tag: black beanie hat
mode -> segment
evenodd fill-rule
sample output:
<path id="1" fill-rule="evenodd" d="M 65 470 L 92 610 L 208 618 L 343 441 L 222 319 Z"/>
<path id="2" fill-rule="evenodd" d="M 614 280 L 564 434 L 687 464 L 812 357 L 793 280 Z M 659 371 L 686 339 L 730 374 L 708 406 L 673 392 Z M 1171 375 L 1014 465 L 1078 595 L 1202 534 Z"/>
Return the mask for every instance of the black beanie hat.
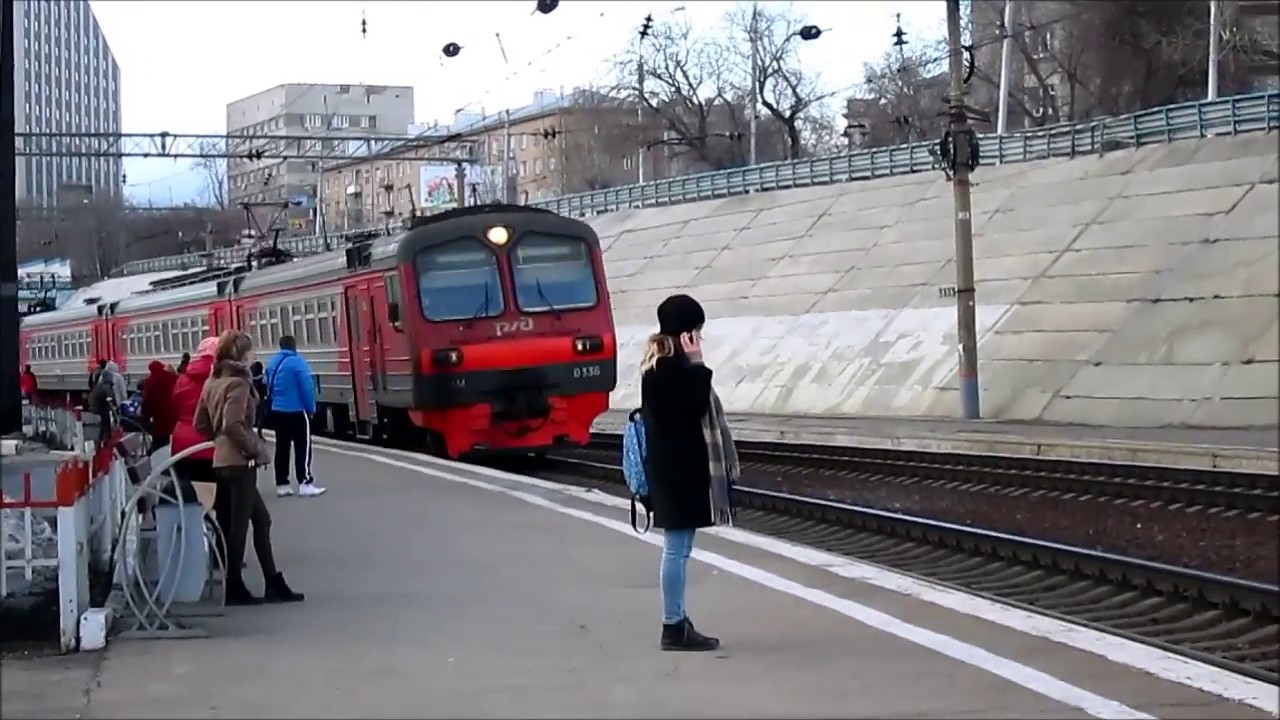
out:
<path id="1" fill-rule="evenodd" d="M 677 294 L 667 298 L 657 307 L 657 314 L 660 334 L 674 337 L 684 333 L 690 332 L 702 326 L 706 319 L 705 313 L 701 305 L 693 298 L 684 294 Z"/>

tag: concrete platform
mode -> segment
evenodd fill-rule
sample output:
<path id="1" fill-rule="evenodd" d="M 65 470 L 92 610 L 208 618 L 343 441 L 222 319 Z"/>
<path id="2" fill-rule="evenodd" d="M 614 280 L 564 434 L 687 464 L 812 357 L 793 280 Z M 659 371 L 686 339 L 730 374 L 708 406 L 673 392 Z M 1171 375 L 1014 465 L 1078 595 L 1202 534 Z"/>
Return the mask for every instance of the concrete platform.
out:
<path id="1" fill-rule="evenodd" d="M 299 606 L 235 609 L 210 625 L 210 640 L 113 642 L 95 676 L 74 688 L 66 672 L 48 674 L 62 689 L 52 694 L 40 672 L 27 672 L 18 688 L 5 683 L 3 705 L 31 717 L 67 717 L 66 696 L 84 697 L 79 718 L 265 717 L 808 717 L 1261 718 L 1274 709 L 1274 688 L 1071 627 L 1019 618 L 1015 611 L 877 571 L 732 529 L 707 534 L 691 570 L 691 611 L 701 627 L 725 638 L 720 653 L 672 654 L 658 651 L 657 535 L 634 536 L 614 498 L 485 469 L 459 466 L 398 452 L 324 442 L 314 464 L 331 492 L 317 499 L 270 499 L 279 564 L 309 599 Z"/>
<path id="2" fill-rule="evenodd" d="M 880 446 L 967 453 L 1019 455 L 1198 468 L 1214 468 L 1274 474 L 1280 471 L 1280 428 L 1205 429 L 1195 428 L 1124 428 L 993 420 L 970 421 L 939 418 L 846 417 L 810 415 L 793 416 L 730 413 L 728 419 L 736 437 L 743 440 L 791 442 L 813 444 Z M 610 410 L 598 419 L 594 429 L 599 432 L 621 432 L 628 410 Z"/>

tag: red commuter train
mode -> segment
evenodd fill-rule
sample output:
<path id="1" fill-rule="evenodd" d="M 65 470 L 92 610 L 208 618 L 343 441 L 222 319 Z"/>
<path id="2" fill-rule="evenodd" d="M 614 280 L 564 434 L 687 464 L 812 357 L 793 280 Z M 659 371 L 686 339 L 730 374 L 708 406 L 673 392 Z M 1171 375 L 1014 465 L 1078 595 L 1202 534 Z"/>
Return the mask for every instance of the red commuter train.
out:
<path id="1" fill-rule="evenodd" d="M 352 243 L 347 248 L 250 271 L 244 268 L 202 272 L 114 302 L 62 309 L 23 318 L 21 356 L 36 373 L 42 396 L 79 399 L 87 390 L 88 374 L 99 358 L 115 361 L 132 383 L 145 376 L 150 360 L 174 363 L 207 335 L 235 327 L 251 334 L 263 360 L 274 352 L 281 335 L 293 335 L 313 371 L 318 403 L 316 427 L 333 433 L 411 442 L 450 459 L 485 451 L 541 452 L 560 444 L 586 444 L 594 418 L 604 412 L 616 383 L 616 343 L 599 239 L 588 224 L 539 209 L 509 205 L 480 205 L 411 220 L 402 232 Z"/>

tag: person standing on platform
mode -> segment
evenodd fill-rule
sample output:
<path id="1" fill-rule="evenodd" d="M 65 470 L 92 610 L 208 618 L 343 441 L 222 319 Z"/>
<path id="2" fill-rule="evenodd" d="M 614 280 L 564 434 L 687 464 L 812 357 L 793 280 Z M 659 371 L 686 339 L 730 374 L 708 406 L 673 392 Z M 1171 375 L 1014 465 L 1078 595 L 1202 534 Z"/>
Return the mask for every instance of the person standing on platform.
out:
<path id="1" fill-rule="evenodd" d="M 706 313 L 697 301 L 686 295 L 672 295 L 658 306 L 659 332 L 649 337 L 641 364 L 641 403 L 647 446 L 646 463 L 654 525 L 665 532 L 660 570 L 663 622 L 660 644 L 664 651 L 708 651 L 717 649 L 721 641 L 696 631 L 685 609 L 687 567 L 698 528 L 733 524 L 729 490 L 739 476 L 738 459 L 719 400 L 712 387 L 712 370 L 703 364 L 701 338 Z"/>
<path id="2" fill-rule="evenodd" d="M 176 373 L 180 375 L 184 374 L 192 358 L 189 352 L 184 352 L 181 356 L 180 361 L 176 369 Z"/>
<path id="3" fill-rule="evenodd" d="M 143 386 L 141 406 L 141 415 L 148 423 L 152 438 L 152 451 L 156 450 L 169 444 L 177 420 L 173 394 L 179 375 L 174 369 L 155 359 L 148 366 L 149 374 Z"/>
<path id="4" fill-rule="evenodd" d="M 312 457 L 311 417 L 316 412 L 316 403 L 313 374 L 306 360 L 297 352 L 296 339 L 289 334 L 279 338 L 279 350 L 266 365 L 265 372 L 271 423 L 276 435 L 275 462 L 276 494 L 281 497 L 296 494 L 289 480 L 290 452 L 292 448 L 295 469 L 298 485 L 297 494 L 304 497 L 320 496 L 326 492 L 325 488 L 316 485 L 311 471 Z"/>
<path id="5" fill-rule="evenodd" d="M 265 372 L 263 364 L 256 360 L 250 367 L 251 377 L 254 389 L 262 401 L 258 403 L 254 427 L 259 438 L 263 438 L 267 407 L 266 399 L 269 395 L 265 380 Z"/>
<path id="6" fill-rule="evenodd" d="M 88 385 L 91 392 L 97 385 L 102 373 L 107 365 L 107 361 L 104 359 L 99 359 L 95 367 L 91 372 L 89 376 Z"/>
<path id="7" fill-rule="evenodd" d="M 212 373 L 202 389 L 196 407 L 193 426 L 200 435 L 213 441 L 212 469 L 217 482 L 219 496 L 226 495 L 219 521 L 225 533 L 227 548 L 226 568 L 228 604 L 252 605 L 261 602 L 245 588 L 241 573 L 251 524 L 254 544 L 265 580 L 265 599 L 269 602 L 300 602 L 305 596 L 292 590 L 275 564 L 270 534 L 271 518 L 257 489 L 257 468 L 270 463 L 271 459 L 265 443 L 253 430 L 256 406 L 259 400 L 253 388 L 246 362 L 252 353 L 252 339 L 238 330 L 227 330 L 218 338 Z"/>
<path id="8" fill-rule="evenodd" d="M 20 378 L 20 390 L 24 401 L 29 403 L 34 401 L 35 395 L 38 390 L 38 381 L 37 377 L 32 370 L 31 366 L 28 364 L 23 367 Z"/>

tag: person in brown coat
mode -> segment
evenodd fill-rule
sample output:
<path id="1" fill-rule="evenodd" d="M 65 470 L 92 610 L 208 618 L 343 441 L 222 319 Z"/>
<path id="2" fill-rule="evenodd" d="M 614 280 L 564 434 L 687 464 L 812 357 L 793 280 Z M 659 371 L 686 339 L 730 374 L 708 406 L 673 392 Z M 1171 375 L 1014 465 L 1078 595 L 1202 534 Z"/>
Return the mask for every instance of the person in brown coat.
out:
<path id="1" fill-rule="evenodd" d="M 269 602 L 290 602 L 303 600 L 303 596 L 290 588 L 275 565 L 270 536 L 270 517 L 257 487 L 257 467 L 267 465 L 272 459 L 265 442 L 255 433 L 254 424 L 258 399 L 252 384 L 248 364 L 252 350 L 252 339 L 247 335 L 235 330 L 228 330 L 219 337 L 212 373 L 201 392 L 194 420 L 196 430 L 214 441 L 213 467 L 219 493 L 228 492 L 226 506 L 229 521 L 224 526 L 227 547 L 226 572 L 227 604 L 246 605 L 262 602 L 247 590 L 241 573 L 251 519 L 254 530 L 254 543 L 265 579 L 265 599 Z"/>

